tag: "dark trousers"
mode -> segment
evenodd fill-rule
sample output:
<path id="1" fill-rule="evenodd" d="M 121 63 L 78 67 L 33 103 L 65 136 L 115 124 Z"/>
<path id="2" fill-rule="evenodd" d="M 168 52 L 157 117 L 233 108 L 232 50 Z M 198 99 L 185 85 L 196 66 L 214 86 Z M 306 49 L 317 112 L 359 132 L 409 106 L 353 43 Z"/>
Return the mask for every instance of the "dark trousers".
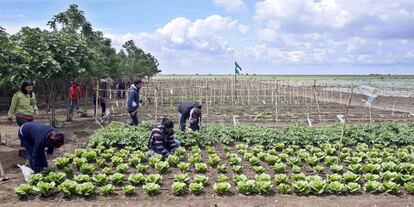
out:
<path id="1" fill-rule="evenodd" d="M 42 169 L 48 166 L 47 160 L 45 154 L 43 154 L 39 155 L 38 160 L 36 164 L 37 165 L 36 167 L 33 159 L 34 149 L 35 146 L 30 143 L 20 132 L 20 129 L 18 135 L 18 136 L 26 150 L 27 160 L 28 158 L 30 168 L 36 172 L 34 173 L 39 173 Z"/>
<path id="2" fill-rule="evenodd" d="M 70 113 L 74 113 L 73 112 L 75 109 L 75 107 L 77 111 L 79 108 L 79 104 L 77 99 L 73 99 L 71 100 Z"/>
<path id="3" fill-rule="evenodd" d="M 139 125 L 138 124 L 138 111 L 137 111 L 130 113 L 130 116 L 132 120 L 131 119 L 130 125 L 135 126 Z"/>

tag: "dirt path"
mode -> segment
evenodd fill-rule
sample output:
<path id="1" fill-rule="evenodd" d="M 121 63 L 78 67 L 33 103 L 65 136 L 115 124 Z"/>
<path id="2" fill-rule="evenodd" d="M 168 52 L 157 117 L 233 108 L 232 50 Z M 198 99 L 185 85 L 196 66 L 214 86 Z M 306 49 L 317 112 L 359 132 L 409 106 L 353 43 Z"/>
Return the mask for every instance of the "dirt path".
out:
<path id="1" fill-rule="evenodd" d="M 221 206 L 225 207 L 234 206 L 240 206 L 253 207 L 264 206 L 285 207 L 289 206 L 306 207 L 316 206 L 321 207 L 343 207 L 347 206 L 354 207 L 410 207 L 414 205 L 413 197 L 400 197 L 384 194 L 386 195 L 369 195 L 347 196 L 335 196 L 315 197 L 317 196 L 302 197 L 287 195 L 276 195 L 271 197 L 261 196 L 247 196 L 237 195 L 230 197 L 220 197 L 216 196 L 207 198 L 203 197 L 190 196 L 182 197 L 164 197 L 160 199 L 156 197 L 142 199 L 140 195 L 129 197 L 118 195 L 113 197 L 93 199 L 95 198 L 87 199 L 77 198 L 69 200 L 44 200 L 38 199 L 27 201 L 20 201 L 15 199 L 6 203 L 0 204 L 0 206 L 60 206 L 71 206 L 75 207 L 80 206 L 158 206 L 178 206 L 182 207 L 191 206 L 197 207 L 202 206 Z"/>

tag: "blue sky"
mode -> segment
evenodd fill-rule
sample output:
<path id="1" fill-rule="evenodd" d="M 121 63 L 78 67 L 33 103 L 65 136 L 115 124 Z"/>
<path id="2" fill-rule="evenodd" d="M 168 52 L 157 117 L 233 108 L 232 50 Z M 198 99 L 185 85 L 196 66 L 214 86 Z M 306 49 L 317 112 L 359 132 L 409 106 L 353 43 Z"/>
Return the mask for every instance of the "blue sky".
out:
<path id="1" fill-rule="evenodd" d="M 234 72 L 234 61 L 238 62 L 243 69 L 242 73 L 271 74 L 369 74 L 373 73 L 414 74 L 414 0 L 406 0 L 282 0 L 142 0 L 138 1 L 126 0 L 89 0 L 77 1 L 55 0 L 0 0 L 0 26 L 4 27 L 8 33 L 13 34 L 23 26 L 39 27 L 47 29 L 46 23 L 54 14 L 66 10 L 70 4 L 78 4 L 96 30 L 104 31 L 105 36 L 112 39 L 114 47 L 119 50 L 123 42 L 133 38 L 137 45 L 158 58 L 163 74 L 193 74 L 228 74 Z"/>

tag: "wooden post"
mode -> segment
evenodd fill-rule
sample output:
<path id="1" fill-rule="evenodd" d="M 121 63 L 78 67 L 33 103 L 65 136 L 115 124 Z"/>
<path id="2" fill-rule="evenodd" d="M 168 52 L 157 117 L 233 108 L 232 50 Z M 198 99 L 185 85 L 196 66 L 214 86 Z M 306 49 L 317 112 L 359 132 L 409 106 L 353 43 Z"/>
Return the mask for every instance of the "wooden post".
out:
<path id="1" fill-rule="evenodd" d="M 155 122 L 157 122 L 158 118 L 158 95 L 157 91 L 158 91 L 157 85 L 154 90 L 155 102 Z"/>
<path id="2" fill-rule="evenodd" d="M 348 119 L 349 108 L 350 108 L 352 101 L 354 87 L 355 86 L 351 85 L 351 93 L 349 99 L 347 107 L 346 105 L 345 118 L 344 116 L 344 121 L 341 133 L 339 151 L 338 149 L 337 163 L 339 163 L 340 158 L 340 154 L 342 147 L 343 139 L 346 127 L 346 126 Z"/>
<path id="3" fill-rule="evenodd" d="M 321 122 L 321 118 L 320 109 L 318 101 L 318 98 L 316 92 L 316 80 L 314 80 L 313 91 L 314 99 L 316 103 L 317 107 L 317 110 L 319 118 L 319 122 Z"/>
<path id="4" fill-rule="evenodd" d="M 96 86 L 96 92 L 95 96 L 96 94 L 95 107 L 95 119 L 99 118 L 98 117 L 98 109 L 99 93 L 99 84 L 100 80 L 98 80 Z"/>

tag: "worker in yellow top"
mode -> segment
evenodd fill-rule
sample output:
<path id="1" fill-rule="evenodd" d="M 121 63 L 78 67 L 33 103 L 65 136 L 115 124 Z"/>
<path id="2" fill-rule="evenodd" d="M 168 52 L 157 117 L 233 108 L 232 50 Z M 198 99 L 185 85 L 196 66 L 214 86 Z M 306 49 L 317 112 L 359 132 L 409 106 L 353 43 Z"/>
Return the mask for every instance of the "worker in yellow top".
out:
<path id="1" fill-rule="evenodd" d="M 20 91 L 16 92 L 13 96 L 10 107 L 8 113 L 8 118 L 11 123 L 14 117 L 20 128 L 23 124 L 27 122 L 31 122 L 34 120 L 34 116 L 38 114 L 38 109 L 36 105 L 36 99 L 35 95 L 33 91 L 33 82 L 29 80 L 24 80 L 21 85 Z M 25 150 L 21 142 L 21 147 L 18 154 L 22 156 Z"/>

